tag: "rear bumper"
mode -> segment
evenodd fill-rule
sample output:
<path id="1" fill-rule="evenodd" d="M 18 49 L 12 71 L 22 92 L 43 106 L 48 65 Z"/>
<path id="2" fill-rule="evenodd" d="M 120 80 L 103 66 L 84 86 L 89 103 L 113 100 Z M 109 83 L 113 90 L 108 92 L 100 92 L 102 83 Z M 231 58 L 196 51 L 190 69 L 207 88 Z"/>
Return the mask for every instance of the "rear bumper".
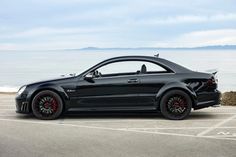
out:
<path id="1" fill-rule="evenodd" d="M 24 114 L 30 113 L 30 110 L 29 103 L 26 98 L 21 96 L 17 96 L 15 99 L 16 107 L 16 112 L 19 113 L 26 113 Z"/>
<path id="2" fill-rule="evenodd" d="M 197 102 L 195 106 L 194 105 L 194 109 L 199 109 L 207 107 L 216 105 L 220 104 L 220 97 L 221 93 L 217 90 L 213 91 L 215 92 L 202 92 L 197 94 Z"/>

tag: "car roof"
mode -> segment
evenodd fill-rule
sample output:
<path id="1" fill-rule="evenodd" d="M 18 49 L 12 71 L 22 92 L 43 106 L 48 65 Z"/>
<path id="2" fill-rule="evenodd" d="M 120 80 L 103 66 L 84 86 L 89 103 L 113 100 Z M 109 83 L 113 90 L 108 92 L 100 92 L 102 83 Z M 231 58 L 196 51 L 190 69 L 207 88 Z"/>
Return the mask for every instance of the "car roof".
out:
<path id="1" fill-rule="evenodd" d="M 113 62 L 129 60 L 141 60 L 154 62 L 158 64 L 163 66 L 172 70 L 176 73 L 181 73 L 190 72 L 192 71 L 180 65 L 170 61 L 163 58 L 156 57 L 150 56 L 118 56 L 120 57 L 116 57 L 105 60 L 104 62 Z"/>

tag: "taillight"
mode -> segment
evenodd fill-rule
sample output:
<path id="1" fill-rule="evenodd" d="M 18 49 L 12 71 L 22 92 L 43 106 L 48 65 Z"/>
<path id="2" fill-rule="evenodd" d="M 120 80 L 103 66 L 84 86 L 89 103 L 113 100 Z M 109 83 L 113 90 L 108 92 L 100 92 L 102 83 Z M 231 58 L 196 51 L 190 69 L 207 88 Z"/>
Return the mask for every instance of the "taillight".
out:
<path id="1" fill-rule="evenodd" d="M 213 77 L 209 78 L 211 79 L 208 79 L 206 83 L 208 87 L 211 87 L 216 85 L 217 84 L 217 80 Z"/>

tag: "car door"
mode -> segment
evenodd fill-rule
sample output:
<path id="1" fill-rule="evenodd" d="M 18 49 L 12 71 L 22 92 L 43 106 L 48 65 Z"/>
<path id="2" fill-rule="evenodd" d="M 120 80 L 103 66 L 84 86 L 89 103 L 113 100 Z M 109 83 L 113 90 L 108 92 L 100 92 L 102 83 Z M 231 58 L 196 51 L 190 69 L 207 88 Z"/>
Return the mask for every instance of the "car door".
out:
<path id="1" fill-rule="evenodd" d="M 116 62 L 116 66 L 112 68 L 107 65 L 105 69 L 100 68 L 97 70 L 101 73 L 100 76 L 94 77 L 91 81 L 84 79 L 86 78 L 81 78 L 78 82 L 76 86 L 76 96 L 72 99 L 72 106 L 78 110 L 130 110 L 137 109 L 140 105 L 140 99 L 139 94 L 141 89 L 139 77 L 139 73 L 136 72 L 139 71 L 140 67 L 132 67 L 131 69 L 127 68 L 127 65 L 131 65 L 130 61 L 126 61 L 129 63 L 120 62 Z M 123 70 L 121 66 L 124 66 Z M 113 72 L 110 72 L 111 68 Z"/>
<path id="2" fill-rule="evenodd" d="M 166 69 L 160 65 L 156 63 L 145 61 L 143 62 L 142 63 L 142 68 L 143 66 L 145 70 L 141 70 L 141 72 L 138 77 L 139 81 L 139 91 L 138 95 L 139 99 L 139 105 L 143 107 L 144 108 L 150 107 L 154 109 L 156 106 L 157 101 L 156 98 L 157 94 L 162 87 L 166 84 L 173 73 Z"/>

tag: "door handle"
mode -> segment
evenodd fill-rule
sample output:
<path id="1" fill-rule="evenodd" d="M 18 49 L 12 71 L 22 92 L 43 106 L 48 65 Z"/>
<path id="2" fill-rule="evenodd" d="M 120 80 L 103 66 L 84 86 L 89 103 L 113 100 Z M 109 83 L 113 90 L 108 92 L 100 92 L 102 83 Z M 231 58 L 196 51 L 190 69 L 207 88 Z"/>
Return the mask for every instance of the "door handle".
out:
<path id="1" fill-rule="evenodd" d="M 130 79 L 129 78 L 128 83 L 138 83 L 139 82 L 138 79 Z"/>

